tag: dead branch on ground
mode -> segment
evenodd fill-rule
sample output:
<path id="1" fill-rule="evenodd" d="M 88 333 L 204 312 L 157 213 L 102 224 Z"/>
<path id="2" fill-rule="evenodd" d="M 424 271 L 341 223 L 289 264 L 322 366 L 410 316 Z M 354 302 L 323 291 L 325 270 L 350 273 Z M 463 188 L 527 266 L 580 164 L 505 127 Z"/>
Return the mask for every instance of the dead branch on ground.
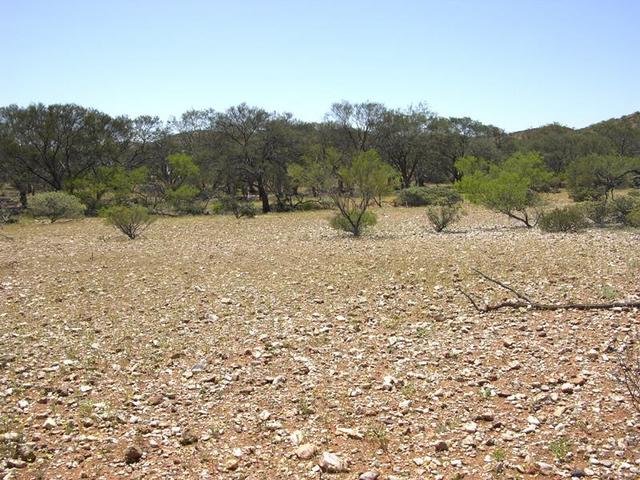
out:
<path id="1" fill-rule="evenodd" d="M 507 308 L 516 309 L 524 308 L 532 310 L 564 310 L 568 309 L 583 310 L 591 310 L 620 308 L 624 309 L 635 308 L 640 308 L 640 301 L 623 301 L 600 303 L 543 303 L 533 300 L 519 291 L 499 280 L 495 279 L 480 271 L 474 268 L 474 272 L 486 280 L 512 293 L 517 299 L 505 301 L 493 304 L 482 304 L 458 285 L 457 290 L 469 301 L 476 311 L 483 313 L 494 311 Z"/>

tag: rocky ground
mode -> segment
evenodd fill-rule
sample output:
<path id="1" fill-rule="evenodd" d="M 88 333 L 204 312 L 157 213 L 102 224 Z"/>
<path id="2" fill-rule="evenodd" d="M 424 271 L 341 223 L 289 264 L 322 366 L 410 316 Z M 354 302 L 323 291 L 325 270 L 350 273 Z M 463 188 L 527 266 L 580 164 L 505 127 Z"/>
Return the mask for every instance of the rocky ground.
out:
<path id="1" fill-rule="evenodd" d="M 617 351 L 630 342 L 640 316 L 637 310 L 478 313 L 457 290 L 458 285 L 485 301 L 503 301 L 509 294 L 471 272 L 474 266 L 543 301 L 632 300 L 640 297 L 640 232 L 599 228 L 580 234 L 544 234 L 509 224 L 499 216 L 473 209 L 454 233 L 430 233 L 423 210 L 384 208 L 375 232 L 357 241 L 334 232 L 327 225 L 328 212 L 268 215 L 249 220 L 221 217 L 161 219 L 140 240 L 130 241 L 96 219 L 47 224 L 29 223 L 4 229 L 14 240 L 0 241 L 0 479 L 93 479 L 292 479 L 571 478 L 638 478 L 640 471 L 640 419 L 617 380 Z"/>

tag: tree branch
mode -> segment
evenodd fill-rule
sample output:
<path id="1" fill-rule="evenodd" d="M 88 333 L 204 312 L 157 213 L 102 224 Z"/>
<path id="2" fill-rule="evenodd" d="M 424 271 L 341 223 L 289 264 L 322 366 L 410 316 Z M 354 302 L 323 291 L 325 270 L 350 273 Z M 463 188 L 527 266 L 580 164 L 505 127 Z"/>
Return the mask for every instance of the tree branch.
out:
<path id="1" fill-rule="evenodd" d="M 513 288 L 496 279 L 490 277 L 479 270 L 474 269 L 474 272 L 489 281 L 513 293 L 520 300 L 509 300 L 493 304 L 480 305 L 475 301 L 471 295 L 458 286 L 457 289 L 472 305 L 476 311 L 483 313 L 509 308 L 514 309 L 525 308 L 531 310 L 547 311 L 572 309 L 577 310 L 594 310 L 620 308 L 625 309 L 636 308 L 640 308 L 640 301 L 622 301 L 599 303 L 540 303 L 531 299 Z"/>

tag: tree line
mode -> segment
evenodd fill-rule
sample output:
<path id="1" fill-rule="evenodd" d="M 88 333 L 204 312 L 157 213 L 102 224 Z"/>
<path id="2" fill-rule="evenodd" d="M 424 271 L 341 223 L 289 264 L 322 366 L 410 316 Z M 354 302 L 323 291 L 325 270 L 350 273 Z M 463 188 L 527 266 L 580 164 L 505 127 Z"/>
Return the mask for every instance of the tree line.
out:
<path id="1" fill-rule="evenodd" d="M 9 106 L 0 109 L 0 183 L 11 184 L 19 193 L 23 208 L 29 203 L 29 194 L 38 191 L 65 191 L 79 197 L 91 214 L 108 204 L 139 203 L 157 212 L 203 213 L 213 198 L 258 198 L 263 212 L 292 210 L 305 202 L 344 187 L 339 171 L 345 172 L 362 153 L 374 151 L 387 170 L 385 175 L 403 189 L 430 183 L 460 182 L 471 158 L 480 159 L 487 172 L 519 153 L 537 153 L 550 176 L 545 180 L 549 189 L 566 183 L 578 199 L 596 199 L 623 185 L 630 185 L 640 177 L 640 128 L 623 119 L 610 120 L 582 130 L 574 130 L 555 124 L 515 134 L 471 119 L 438 116 L 423 103 L 396 110 L 375 102 L 353 103 L 344 101 L 333 104 L 322 122 L 302 122 L 288 113 L 271 112 L 244 103 L 220 112 L 213 110 L 191 110 L 166 122 L 151 116 L 111 116 L 94 109 L 72 104 Z"/>

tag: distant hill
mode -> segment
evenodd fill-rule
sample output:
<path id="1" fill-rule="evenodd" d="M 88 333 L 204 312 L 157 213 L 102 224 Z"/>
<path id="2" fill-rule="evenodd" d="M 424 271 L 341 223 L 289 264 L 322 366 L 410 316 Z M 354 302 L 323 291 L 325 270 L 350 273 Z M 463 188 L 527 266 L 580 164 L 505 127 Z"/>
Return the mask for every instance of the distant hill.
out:
<path id="1" fill-rule="evenodd" d="M 525 139 L 538 136 L 542 134 L 557 133 L 566 133 L 572 131 L 586 131 L 593 130 L 608 123 L 620 123 L 627 124 L 636 129 L 640 129 L 640 111 L 638 111 L 633 113 L 616 118 L 613 118 L 596 123 L 580 129 L 575 129 L 556 123 L 514 132 L 510 133 L 511 136 L 520 139 Z"/>

